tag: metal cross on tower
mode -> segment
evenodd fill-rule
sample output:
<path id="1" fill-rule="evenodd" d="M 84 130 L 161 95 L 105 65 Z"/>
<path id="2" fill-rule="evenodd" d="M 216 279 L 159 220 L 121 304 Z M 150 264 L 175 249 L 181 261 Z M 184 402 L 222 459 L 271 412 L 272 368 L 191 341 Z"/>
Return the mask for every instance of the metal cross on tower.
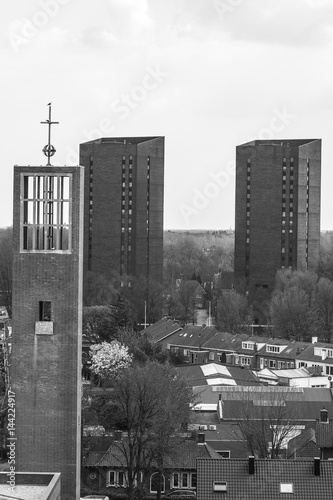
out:
<path id="1" fill-rule="evenodd" d="M 51 146 L 51 125 L 54 124 L 59 124 L 59 122 L 52 121 L 51 118 L 51 103 L 48 104 L 49 110 L 49 119 L 43 122 L 40 123 L 43 124 L 47 124 L 48 126 L 48 143 L 42 150 L 44 154 L 48 157 L 48 161 L 47 165 L 51 165 L 50 160 L 51 157 L 55 154 L 56 150 L 52 144 Z"/>

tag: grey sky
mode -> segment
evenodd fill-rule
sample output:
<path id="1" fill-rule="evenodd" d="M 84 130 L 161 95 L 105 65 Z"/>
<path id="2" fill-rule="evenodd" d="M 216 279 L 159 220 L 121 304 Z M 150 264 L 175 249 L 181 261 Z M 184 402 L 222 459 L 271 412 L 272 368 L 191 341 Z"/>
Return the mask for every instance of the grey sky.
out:
<path id="1" fill-rule="evenodd" d="M 2 70 L 0 101 L 2 114 L 1 127 L 3 165 L 0 226 L 12 224 L 12 168 L 15 163 L 37 165 L 47 163 L 41 151 L 47 140 L 47 130 L 39 123 L 47 118 L 47 103 L 53 101 L 53 119 L 61 122 L 54 128 L 52 141 L 57 150 L 54 164 L 77 164 L 78 143 L 102 136 L 166 135 L 165 186 L 165 228 L 220 229 L 234 227 L 234 183 L 233 166 L 236 145 L 253 138 L 323 138 L 322 187 L 322 229 L 333 229 L 331 187 L 333 183 L 332 159 L 333 73 L 332 69 L 333 3 L 329 0 L 167 0 L 16 0 L 3 6 L 0 18 L 0 51 Z"/>

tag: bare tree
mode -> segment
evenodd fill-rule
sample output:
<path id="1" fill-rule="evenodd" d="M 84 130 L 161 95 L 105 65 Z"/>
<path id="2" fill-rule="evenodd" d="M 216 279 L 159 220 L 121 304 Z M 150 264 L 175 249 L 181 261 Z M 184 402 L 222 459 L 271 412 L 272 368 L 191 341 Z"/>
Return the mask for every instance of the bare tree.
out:
<path id="1" fill-rule="evenodd" d="M 108 280 L 105 275 L 96 273 L 92 271 L 88 271 L 84 277 L 83 290 L 83 300 L 84 306 L 90 306 L 111 305 L 116 301 L 118 293 L 115 287 L 115 279 Z"/>
<path id="2" fill-rule="evenodd" d="M 297 389 L 286 387 L 243 387 L 232 393 L 232 400 L 229 402 L 232 419 L 237 421 L 239 432 L 239 437 L 244 439 L 247 444 L 249 452 L 254 456 L 261 458 L 268 458 L 275 459 L 280 457 L 282 451 L 286 446 L 287 441 L 293 437 L 297 432 L 300 415 L 299 407 L 300 395 Z"/>
<path id="3" fill-rule="evenodd" d="M 246 297 L 238 293 L 234 290 L 223 290 L 220 298 L 217 304 L 217 311 L 216 318 L 218 326 L 222 331 L 226 331 L 232 333 L 237 333 L 241 332 L 245 325 L 250 313 Z"/>
<path id="4" fill-rule="evenodd" d="M 316 310 L 318 318 L 318 322 L 319 326 L 318 331 L 320 334 L 321 340 L 325 342 L 331 342 L 333 331 L 333 282 L 325 278 L 320 278 L 317 284 L 315 303 Z"/>
<path id="5" fill-rule="evenodd" d="M 274 292 L 270 305 L 270 313 L 271 321 L 277 334 L 284 338 L 298 340 L 309 340 L 316 331 L 317 321 L 317 317 L 314 305 L 314 298 L 309 303 L 309 296 L 306 291 L 298 286 L 286 287 L 283 291 L 278 290 Z"/>
<path id="6" fill-rule="evenodd" d="M 185 380 L 180 377 L 179 372 L 168 364 L 162 365 L 155 362 L 149 362 L 144 367 L 134 366 L 124 371 L 115 384 L 112 399 L 119 409 L 124 419 L 124 428 L 128 438 L 118 442 L 117 446 L 123 458 L 127 472 L 128 488 L 127 494 L 130 500 L 134 498 L 141 485 L 135 486 L 142 471 L 150 470 L 154 462 L 156 470 L 162 475 L 164 462 L 176 450 L 171 438 L 174 434 L 181 430 L 182 426 L 188 422 L 189 416 L 189 403 L 191 402 L 192 392 Z"/>

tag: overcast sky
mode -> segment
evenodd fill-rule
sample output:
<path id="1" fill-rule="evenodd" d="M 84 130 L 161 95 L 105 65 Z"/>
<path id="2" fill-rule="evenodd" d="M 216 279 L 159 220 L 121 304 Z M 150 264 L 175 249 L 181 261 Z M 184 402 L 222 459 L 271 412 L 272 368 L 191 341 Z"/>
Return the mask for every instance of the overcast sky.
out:
<path id="1" fill-rule="evenodd" d="M 47 129 L 39 122 L 48 118 L 47 102 L 52 101 L 52 118 L 61 124 L 53 126 L 52 141 L 58 151 L 52 160 L 55 165 L 78 163 L 78 143 L 99 137 L 165 135 L 165 229 L 234 229 L 234 163 L 236 146 L 254 138 L 319 138 L 323 139 L 321 230 L 333 230 L 333 139 L 333 2 L 328 0 L 16 0 L 3 2 L 0 19 L 1 89 L 0 95 L 2 160 L 0 226 L 12 225 L 12 183 L 13 165 L 45 165 L 46 160 L 41 150 L 47 142 Z"/>

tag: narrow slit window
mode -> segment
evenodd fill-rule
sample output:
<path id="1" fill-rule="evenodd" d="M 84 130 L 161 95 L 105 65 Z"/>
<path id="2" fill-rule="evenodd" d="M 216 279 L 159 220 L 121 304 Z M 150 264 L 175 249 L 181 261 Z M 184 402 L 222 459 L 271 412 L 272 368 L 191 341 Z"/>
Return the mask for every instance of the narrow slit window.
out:
<path id="1" fill-rule="evenodd" d="M 51 301 L 40 301 L 39 304 L 39 321 L 51 321 Z"/>

